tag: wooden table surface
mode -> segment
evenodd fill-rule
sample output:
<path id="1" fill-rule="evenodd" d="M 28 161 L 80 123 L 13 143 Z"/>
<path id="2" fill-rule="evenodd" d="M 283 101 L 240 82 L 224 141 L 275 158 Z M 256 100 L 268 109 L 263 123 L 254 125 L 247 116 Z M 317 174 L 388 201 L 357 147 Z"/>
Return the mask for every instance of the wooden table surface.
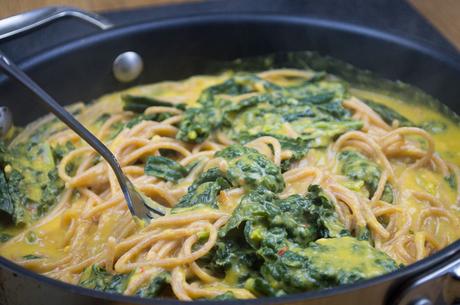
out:
<path id="1" fill-rule="evenodd" d="M 32 9 L 49 5 L 66 5 L 78 7 L 88 10 L 93 11 L 117 10 L 125 8 L 133 8 L 151 5 L 163 5 L 173 3 L 195 2 L 201 0 L 0 0 L 0 18 L 2 18 Z M 460 51 L 460 0 L 406 0 L 418 10 L 423 15 Z"/>

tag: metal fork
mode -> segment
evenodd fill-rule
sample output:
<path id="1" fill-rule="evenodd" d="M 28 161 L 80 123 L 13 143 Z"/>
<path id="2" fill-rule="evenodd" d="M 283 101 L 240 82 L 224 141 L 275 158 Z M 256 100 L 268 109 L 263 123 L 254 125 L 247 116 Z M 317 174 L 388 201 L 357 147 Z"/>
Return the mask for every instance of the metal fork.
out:
<path id="1" fill-rule="evenodd" d="M 120 165 L 113 154 L 106 146 L 59 104 L 36 83 L 29 77 L 0 51 L 0 68 L 8 75 L 23 85 L 38 97 L 39 97 L 42 104 L 45 107 L 75 132 L 102 156 L 108 163 L 113 170 L 123 193 L 129 209 L 132 215 L 142 219 L 151 219 L 156 214 L 161 216 L 165 215 L 165 211 L 160 205 L 152 206 L 147 203 L 148 199 L 138 191 L 130 180 L 124 174 Z"/>

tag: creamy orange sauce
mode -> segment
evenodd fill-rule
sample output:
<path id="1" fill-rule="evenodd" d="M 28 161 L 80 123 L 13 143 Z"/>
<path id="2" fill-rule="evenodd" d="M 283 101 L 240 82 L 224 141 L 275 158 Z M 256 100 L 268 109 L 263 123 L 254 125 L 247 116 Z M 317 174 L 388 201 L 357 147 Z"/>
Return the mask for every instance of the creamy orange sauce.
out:
<path id="1" fill-rule="evenodd" d="M 85 202 L 81 200 L 75 200 L 68 211 L 56 215 L 52 221 L 48 222 L 39 221 L 27 229 L 32 237 L 28 238 L 15 238 L 0 246 L 0 255 L 10 259 L 19 259 L 25 255 L 38 254 L 45 255 L 56 260 L 64 257 L 71 249 L 67 248 L 61 249 L 65 241 L 68 224 L 64 224 L 65 220 L 65 213 L 78 213 L 83 210 Z M 460 135 L 460 126 L 440 113 L 421 105 L 416 106 L 378 93 L 360 90 L 352 88 L 351 93 L 359 97 L 367 98 L 379 103 L 389 106 L 416 123 L 432 120 L 440 121 L 447 124 L 447 129 L 442 133 L 432 135 L 436 144 L 436 149 L 442 157 L 460 166 L 460 141 L 456 141 Z M 434 196 L 439 197 L 442 202 L 451 202 L 446 208 L 455 212 L 460 220 L 460 209 L 455 203 L 457 194 L 440 175 L 424 169 L 409 170 L 401 179 L 402 188 L 406 190 L 402 195 L 402 205 L 409 210 L 414 224 L 421 213 L 429 205 L 411 195 L 410 191 L 427 190 Z M 170 98 L 194 106 L 197 98 L 203 89 L 220 82 L 227 78 L 229 74 L 224 74 L 216 77 L 206 76 L 193 77 L 181 83 L 173 82 L 165 82 L 157 84 L 137 87 L 121 92 L 125 94 L 152 94 L 159 98 Z M 80 117 L 83 123 L 87 122 L 97 114 L 105 112 L 116 112 L 121 110 L 121 93 L 112 93 L 99 98 L 99 106 L 83 113 Z M 440 239 L 450 242 L 460 238 L 460 230 L 450 224 L 449 219 L 444 218 L 440 221 L 433 222 L 428 217 L 424 223 L 429 230 Z M 232 211 L 241 197 L 241 193 L 231 193 L 226 196 L 222 195 L 220 199 L 220 204 L 224 211 Z M 100 236 L 94 239 L 94 243 L 86 245 L 86 251 L 97 253 L 103 250 L 103 244 L 97 240 L 106 240 L 108 236 Z M 118 224 L 115 216 L 113 221 L 104 222 L 107 227 L 102 229 L 102 234 L 111 232 L 111 226 Z M 316 150 L 309 154 L 309 158 L 315 158 L 319 162 L 324 162 L 324 156 Z M 291 183 L 292 193 L 299 193 L 303 183 Z M 6 231 L 15 234 L 22 229 L 11 229 Z M 87 125 L 90 129 L 95 130 L 95 126 Z M 91 230 L 88 234 L 94 234 Z"/>

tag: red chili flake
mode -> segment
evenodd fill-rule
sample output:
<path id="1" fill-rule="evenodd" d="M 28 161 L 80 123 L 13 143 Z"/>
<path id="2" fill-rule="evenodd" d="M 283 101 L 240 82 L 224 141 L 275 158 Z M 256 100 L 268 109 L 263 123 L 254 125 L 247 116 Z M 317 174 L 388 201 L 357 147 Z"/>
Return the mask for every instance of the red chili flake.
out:
<path id="1" fill-rule="evenodd" d="M 141 274 L 142 273 L 144 272 L 144 268 L 142 266 L 140 269 Z"/>
<path id="2" fill-rule="evenodd" d="M 288 249 L 288 247 L 286 246 L 282 248 L 276 253 L 280 256 L 283 256 Z"/>

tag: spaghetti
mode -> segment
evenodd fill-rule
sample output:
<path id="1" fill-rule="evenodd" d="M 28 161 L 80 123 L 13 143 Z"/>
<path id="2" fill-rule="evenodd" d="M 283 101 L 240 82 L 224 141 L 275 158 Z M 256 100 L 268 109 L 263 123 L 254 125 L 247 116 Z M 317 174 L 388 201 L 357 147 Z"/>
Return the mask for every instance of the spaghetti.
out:
<path id="1" fill-rule="evenodd" d="M 15 236 L 0 246 L 0 254 L 25 267 L 53 278 L 75 284 L 88 283 L 89 273 L 99 271 L 112 280 L 114 275 L 129 275 L 129 279 L 116 292 L 132 295 L 152 296 L 147 293 L 154 279 L 163 274 L 171 289 L 169 293 L 181 300 L 218 297 L 226 294 L 236 298 L 252 298 L 264 295 L 251 284 L 234 281 L 230 273 L 220 274 L 206 264 L 206 259 L 216 248 L 216 244 L 222 236 L 219 232 L 225 227 L 248 191 L 246 182 L 219 190 L 214 207 L 175 208 L 199 176 L 213 168 L 228 174 L 233 161 L 215 154 L 238 141 L 233 130 L 257 128 L 240 122 L 232 113 L 235 129 L 223 125 L 215 129 L 199 143 L 178 138 L 183 121 L 187 119 L 189 107 L 195 107 L 204 89 L 217 85 L 231 78 L 229 73 L 214 77 L 195 77 L 182 82 L 171 82 L 131 89 L 123 94 L 151 96 L 172 104 L 146 107 L 141 114 L 122 109 L 119 93 L 104 97 L 94 104 L 80 107 L 79 119 L 94 131 L 114 153 L 125 173 L 140 191 L 167 211 L 167 215 L 149 221 L 137 221 L 130 215 L 115 176 L 106 163 L 73 132 L 61 126 L 50 128 L 47 118 L 31 125 L 11 143 L 10 147 L 27 140 L 43 126 L 48 126 L 42 139 L 53 148 L 70 143 L 73 148 L 64 154 L 56 166 L 58 176 L 64 186 L 54 207 L 42 217 L 18 229 L 10 229 Z M 275 132 L 270 126 L 243 142 L 281 170 L 285 186 L 279 194 L 279 200 L 294 198 L 295 194 L 305 195 L 310 185 L 318 185 L 332 205 L 342 226 L 356 238 L 363 229 L 368 230 L 368 242 L 400 264 L 409 264 L 426 257 L 458 239 L 459 212 L 458 207 L 459 185 L 455 158 L 449 162 L 434 150 L 442 135 L 433 135 L 420 127 L 402 126 L 400 121 L 387 122 L 365 100 L 367 94 L 351 91 L 340 103 L 350 114 L 349 120 L 363 123 L 357 128 L 351 128 L 332 136 L 331 141 L 312 146 L 302 155 L 295 158 L 297 152 L 284 144 L 286 139 L 300 137 L 303 133 L 301 125 L 285 120 Z M 238 94 L 219 92 L 214 99 L 237 105 L 263 97 L 272 90 L 268 84 L 284 87 L 300 86 L 314 77 L 315 71 L 283 69 L 262 72 L 257 75 L 257 86 Z M 187 170 L 179 180 L 169 180 L 147 168 L 149 157 L 168 157 Z M 371 189 L 364 187 L 358 176 L 346 172 L 344 168 L 353 161 L 352 157 L 371 163 L 380 173 Z M 102 109 L 111 109 L 103 121 L 100 116 Z M 315 136 L 307 143 L 316 143 L 320 137 Z M 442 143 L 444 151 L 448 150 L 448 143 Z M 102 289 L 95 284 L 86 287 Z M 345 263 L 348 258 L 345 254 L 341 258 Z M 138 118 L 137 124 L 127 124 Z M 187 107 L 176 107 L 185 103 Z"/>

